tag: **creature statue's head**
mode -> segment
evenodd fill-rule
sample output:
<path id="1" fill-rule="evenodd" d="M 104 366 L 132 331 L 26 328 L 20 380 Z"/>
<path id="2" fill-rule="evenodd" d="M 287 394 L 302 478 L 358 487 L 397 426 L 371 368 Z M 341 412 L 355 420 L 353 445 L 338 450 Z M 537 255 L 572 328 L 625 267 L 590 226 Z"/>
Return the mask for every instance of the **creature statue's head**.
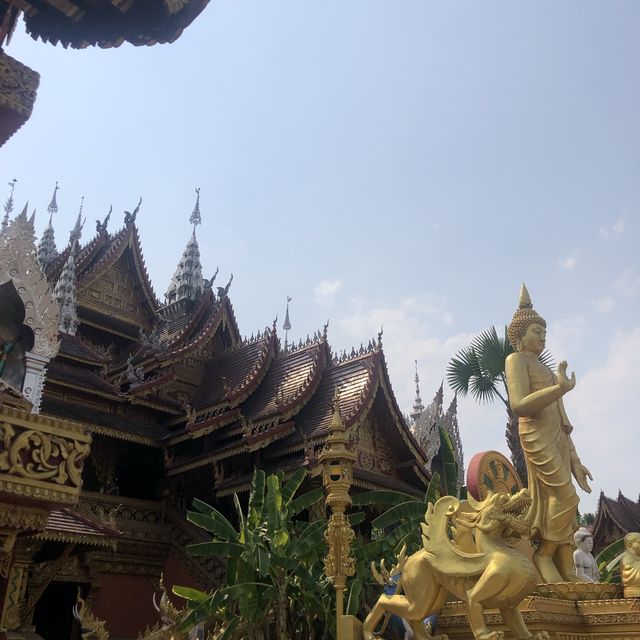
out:
<path id="1" fill-rule="evenodd" d="M 457 533 L 454 537 L 462 540 L 475 530 L 499 538 L 512 545 L 522 538 L 530 536 L 530 527 L 527 517 L 529 508 L 531 504 L 531 496 L 526 488 L 512 495 L 505 493 L 490 493 L 484 501 L 477 501 L 470 496 L 466 501 L 461 502 L 455 521 Z"/>

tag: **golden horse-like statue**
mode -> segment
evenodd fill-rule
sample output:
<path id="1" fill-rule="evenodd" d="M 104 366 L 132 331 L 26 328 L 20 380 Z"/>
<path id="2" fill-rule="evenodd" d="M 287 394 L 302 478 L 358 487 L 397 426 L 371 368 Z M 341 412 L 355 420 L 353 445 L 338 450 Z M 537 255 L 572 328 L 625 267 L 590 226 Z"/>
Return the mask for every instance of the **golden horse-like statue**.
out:
<path id="1" fill-rule="evenodd" d="M 402 573 L 396 595 L 380 597 L 363 624 L 363 639 L 370 640 L 376 639 L 375 629 L 387 611 L 410 622 L 416 638 L 425 638 L 422 621 L 429 614 L 437 613 L 451 593 L 466 602 L 471 629 L 476 640 L 501 640 L 504 636 L 503 631 L 492 631 L 487 628 L 483 614 L 484 608 L 498 608 L 516 640 L 549 640 L 546 632 L 530 634 L 516 606 L 535 589 L 536 575 L 532 561 L 513 547 L 523 538 L 528 538 L 530 529 L 524 517 L 532 501 L 527 490 L 523 489 L 513 496 L 503 493 L 490 494 L 483 502 L 477 502 L 471 498 L 462 502 L 451 496 L 442 497 L 434 504 L 429 504 L 422 527 L 423 548 L 407 558 L 398 557 L 398 563 Z"/>

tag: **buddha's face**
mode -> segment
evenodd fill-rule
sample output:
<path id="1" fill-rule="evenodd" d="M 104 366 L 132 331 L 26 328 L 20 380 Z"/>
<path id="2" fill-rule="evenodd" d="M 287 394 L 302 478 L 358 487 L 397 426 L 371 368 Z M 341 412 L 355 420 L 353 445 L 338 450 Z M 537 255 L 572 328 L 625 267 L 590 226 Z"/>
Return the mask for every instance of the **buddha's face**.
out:
<path id="1" fill-rule="evenodd" d="M 579 545 L 580 550 L 585 551 L 583 552 L 591 553 L 591 552 L 593 548 L 593 539 L 590 537 L 588 537 L 584 539 L 583 540 Z"/>
<path id="2" fill-rule="evenodd" d="M 521 351 L 529 351 L 539 356 L 543 351 L 545 347 L 546 332 L 546 328 L 540 324 L 536 323 L 533 323 L 528 326 L 524 336 L 520 339 Z"/>
<path id="3" fill-rule="evenodd" d="M 626 540 L 625 538 L 625 545 L 628 551 L 634 554 L 640 558 L 640 533 L 633 533 L 628 535 Z"/>

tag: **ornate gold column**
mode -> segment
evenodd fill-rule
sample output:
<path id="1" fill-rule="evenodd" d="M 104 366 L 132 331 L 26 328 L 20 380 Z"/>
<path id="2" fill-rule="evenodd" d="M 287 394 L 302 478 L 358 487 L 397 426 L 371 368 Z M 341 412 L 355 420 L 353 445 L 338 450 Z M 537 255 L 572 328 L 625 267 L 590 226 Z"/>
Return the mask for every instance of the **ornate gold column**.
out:
<path id="1" fill-rule="evenodd" d="M 352 470 L 356 455 L 348 448 L 349 438 L 340 414 L 338 389 L 336 388 L 333 404 L 333 414 L 325 447 L 317 459 L 323 474 L 323 484 L 326 494 L 325 502 L 331 513 L 325 536 L 328 544 L 328 552 L 325 562 L 325 574 L 333 583 L 336 594 L 336 626 L 337 640 L 349 640 L 356 637 L 358 622 L 354 617 L 344 615 L 344 591 L 346 587 L 347 578 L 355 573 L 354 560 L 350 555 L 350 548 L 355 536 L 346 516 L 345 511 L 351 504 L 349 490 L 352 483 Z"/>

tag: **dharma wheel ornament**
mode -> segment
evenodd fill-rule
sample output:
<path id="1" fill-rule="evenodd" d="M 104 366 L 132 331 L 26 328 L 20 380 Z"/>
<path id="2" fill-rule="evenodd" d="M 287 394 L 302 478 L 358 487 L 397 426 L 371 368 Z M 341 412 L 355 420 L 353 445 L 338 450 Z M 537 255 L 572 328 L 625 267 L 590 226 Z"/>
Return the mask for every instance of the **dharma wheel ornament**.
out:
<path id="1" fill-rule="evenodd" d="M 338 640 L 347 640 L 354 636 L 357 621 L 350 616 L 344 616 L 344 593 L 347 578 L 355 573 L 354 560 L 350 553 L 350 548 L 355 536 L 344 511 L 352 504 L 349 492 L 353 479 L 352 470 L 357 455 L 348 449 L 349 439 L 340 413 L 339 400 L 339 392 L 336 387 L 333 403 L 333 414 L 325 447 L 318 457 L 318 466 L 315 473 L 322 472 L 326 498 L 325 503 L 331 513 L 325 536 L 328 546 L 328 552 L 325 562 L 325 574 L 333 583 L 336 593 L 336 620 Z"/>

